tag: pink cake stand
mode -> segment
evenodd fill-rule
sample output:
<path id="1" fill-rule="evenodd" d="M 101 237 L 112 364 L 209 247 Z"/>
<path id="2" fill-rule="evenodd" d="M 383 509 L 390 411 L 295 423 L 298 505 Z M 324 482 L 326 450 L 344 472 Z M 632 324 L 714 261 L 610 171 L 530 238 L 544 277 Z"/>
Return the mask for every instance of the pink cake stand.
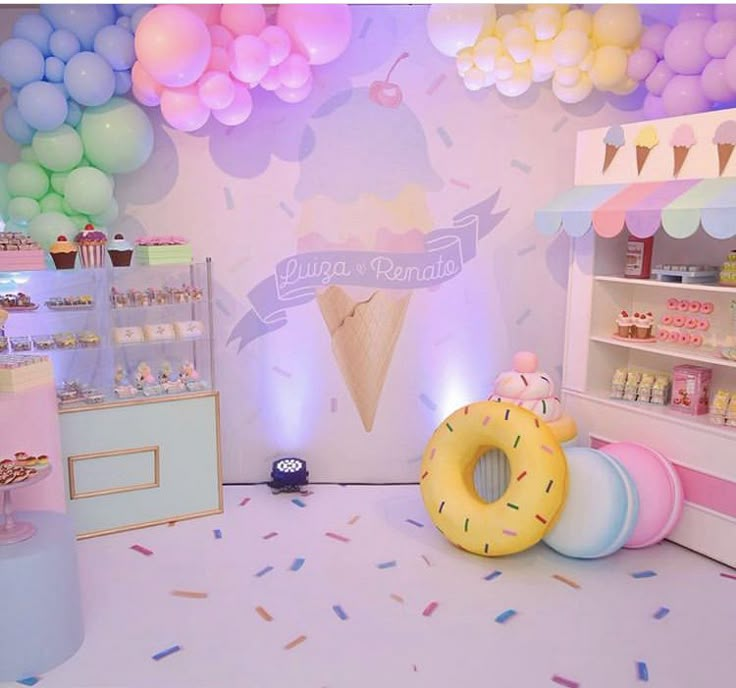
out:
<path id="1" fill-rule="evenodd" d="M 11 500 L 11 493 L 13 489 L 30 486 L 41 481 L 51 473 L 51 466 L 38 470 L 35 475 L 21 482 L 5 485 L 0 485 L 0 493 L 3 521 L 0 525 L 0 546 L 12 544 L 26 540 L 32 537 L 37 530 L 31 522 L 14 521 Z"/>

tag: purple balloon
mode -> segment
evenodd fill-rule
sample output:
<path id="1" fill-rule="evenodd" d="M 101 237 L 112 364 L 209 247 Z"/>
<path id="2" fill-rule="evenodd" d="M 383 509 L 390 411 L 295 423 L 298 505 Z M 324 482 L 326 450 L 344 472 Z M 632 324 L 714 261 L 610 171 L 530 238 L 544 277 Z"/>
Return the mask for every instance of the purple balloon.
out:
<path id="1" fill-rule="evenodd" d="M 645 119 L 658 119 L 666 117 L 667 113 L 665 111 L 663 102 L 661 97 L 648 93 L 645 98 L 643 104 L 643 111 Z"/>
<path id="2" fill-rule="evenodd" d="M 736 20 L 725 20 L 719 21 L 712 25 L 705 36 L 704 45 L 706 51 L 714 58 L 724 58 L 728 53 L 736 44 Z"/>
<path id="3" fill-rule="evenodd" d="M 656 96 L 661 96 L 666 86 L 675 74 L 668 66 L 664 60 L 660 60 L 654 68 L 646 80 L 646 87 L 649 92 Z"/>
<path id="4" fill-rule="evenodd" d="M 731 89 L 736 90 L 736 46 L 729 51 L 729 52 L 725 59 L 725 76 L 727 84 Z"/>
<path id="5" fill-rule="evenodd" d="M 732 4 L 720 4 L 715 7 L 714 13 L 714 17 L 717 21 L 721 21 L 727 19 L 736 19 L 736 5 Z"/>
<path id="6" fill-rule="evenodd" d="M 706 66 L 701 76 L 701 84 L 704 95 L 710 100 L 714 102 L 725 103 L 736 99 L 736 91 L 729 86 L 726 79 L 726 59 L 713 59 Z"/>
<path id="7" fill-rule="evenodd" d="M 681 7 L 678 17 L 678 24 L 693 19 L 706 19 L 713 20 L 714 16 L 714 5 L 685 5 Z"/>
<path id="8" fill-rule="evenodd" d="M 663 105 L 667 116 L 675 116 L 692 114 L 709 110 L 712 104 L 703 92 L 699 76 L 687 75 L 675 75 L 666 86 L 662 96 Z"/>
<path id="9" fill-rule="evenodd" d="M 640 43 L 640 47 L 651 50 L 660 58 L 664 58 L 664 48 L 667 37 L 672 29 L 667 24 L 659 23 L 651 26 L 646 29 L 643 34 Z"/>
<path id="10" fill-rule="evenodd" d="M 628 59 L 627 72 L 629 77 L 637 81 L 642 81 L 647 78 L 657 64 L 657 56 L 652 50 L 644 48 L 639 48 L 630 54 Z"/>
<path id="11" fill-rule="evenodd" d="M 677 73 L 685 75 L 699 75 L 710 59 L 710 55 L 706 51 L 704 45 L 705 37 L 713 23 L 704 19 L 694 19 L 679 24 L 673 28 L 666 40 L 664 50 L 664 58 L 670 68 Z"/>

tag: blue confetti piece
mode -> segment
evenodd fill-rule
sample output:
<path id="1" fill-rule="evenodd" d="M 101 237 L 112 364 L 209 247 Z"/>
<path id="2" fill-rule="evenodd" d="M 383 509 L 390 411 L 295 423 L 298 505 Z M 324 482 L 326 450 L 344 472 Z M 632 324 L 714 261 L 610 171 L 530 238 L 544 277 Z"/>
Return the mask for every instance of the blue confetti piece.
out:
<path id="1" fill-rule="evenodd" d="M 16 681 L 19 685 L 20 684 L 28 686 L 32 686 L 39 682 L 40 679 L 37 677 L 26 677 L 28 678 L 23 678 Z"/>
<path id="2" fill-rule="evenodd" d="M 552 131 L 556 133 L 557 132 L 568 122 L 568 117 L 564 116 L 554 125 Z"/>
<path id="3" fill-rule="evenodd" d="M 234 203 L 232 195 L 230 188 L 226 186 L 223 190 L 224 191 L 226 210 L 234 210 Z"/>
<path id="4" fill-rule="evenodd" d="M 292 571 L 297 571 L 301 569 L 305 562 L 305 558 L 295 558 L 290 567 L 291 572 Z"/>
<path id="5" fill-rule="evenodd" d="M 407 520 L 406 518 L 406 522 L 411 524 L 417 527 L 421 527 L 420 528 L 424 527 L 424 524 L 416 521 L 412 519 L 408 518 Z"/>
<path id="6" fill-rule="evenodd" d="M 514 159 L 511 162 L 511 167 L 514 167 L 527 174 L 531 173 L 531 166 L 518 160 Z"/>
<path id="7" fill-rule="evenodd" d="M 494 571 L 485 576 L 484 579 L 488 581 L 493 580 L 503 574 L 502 573 L 502 572 L 498 570 L 494 570 Z"/>
<path id="8" fill-rule="evenodd" d="M 394 560 L 390 561 L 384 562 L 377 564 L 378 569 L 386 569 L 390 568 L 395 567 L 397 566 L 397 562 Z"/>
<path id="9" fill-rule="evenodd" d="M 655 571 L 649 570 L 637 572 L 631 574 L 632 577 L 636 579 L 653 577 L 657 575 Z"/>
<path id="10" fill-rule="evenodd" d="M 297 498 L 295 498 L 291 500 L 294 504 L 302 508 L 306 507 L 308 505 L 301 500 Z"/>
<path id="11" fill-rule="evenodd" d="M 516 320 L 516 325 L 520 325 L 530 316 L 531 312 L 531 310 L 527 308 Z"/>
<path id="12" fill-rule="evenodd" d="M 668 615 L 670 611 L 667 607 L 661 607 L 654 613 L 653 617 L 659 620 L 663 618 Z"/>
<path id="13" fill-rule="evenodd" d="M 517 253 L 518 256 L 522 256 L 527 254 L 535 250 L 536 248 L 536 244 L 531 244 L 531 245 L 524 248 L 520 249 Z"/>
<path id="14" fill-rule="evenodd" d="M 637 661 L 637 675 L 639 680 L 643 682 L 648 682 L 649 679 L 648 668 L 645 662 Z"/>
<path id="15" fill-rule="evenodd" d="M 495 622 L 502 624 L 517 614 L 517 612 L 513 609 L 508 609 L 500 614 L 495 618 Z"/>
<path id="16" fill-rule="evenodd" d="M 443 127 L 438 127 L 436 132 L 447 148 L 454 146 L 453 145 L 453 141 L 449 134 Z"/>
<path id="17" fill-rule="evenodd" d="M 368 32 L 373 21 L 372 17 L 368 17 L 364 22 L 361 28 L 360 32 L 358 36 L 361 39 L 365 38 Z"/>
<path id="18" fill-rule="evenodd" d="M 255 574 L 255 577 L 261 577 L 273 570 L 273 566 L 270 566 L 270 565 L 265 567 L 259 571 Z"/>
<path id="19" fill-rule="evenodd" d="M 152 657 L 153 660 L 158 661 L 168 656 L 181 650 L 181 646 L 177 645 L 173 646 L 155 654 Z"/>
<path id="20" fill-rule="evenodd" d="M 279 204 L 279 208 L 288 216 L 293 219 L 295 215 L 294 214 L 294 213 L 290 208 L 285 202 L 280 202 Z"/>
<path id="21" fill-rule="evenodd" d="M 419 395 L 420 402 L 430 410 L 434 412 L 437 408 L 437 404 L 431 400 L 428 396 L 423 393 Z"/>
<path id="22" fill-rule="evenodd" d="M 215 302 L 216 307 L 226 316 L 230 316 L 231 314 L 230 312 L 225 305 L 220 299 L 216 299 Z"/>
<path id="23" fill-rule="evenodd" d="M 346 620 L 348 619 L 348 615 L 346 613 L 340 605 L 333 605 L 332 609 L 338 617 L 342 620 Z"/>
<path id="24" fill-rule="evenodd" d="M 222 533 L 220 529 L 214 529 L 213 531 L 215 539 L 222 539 Z"/>

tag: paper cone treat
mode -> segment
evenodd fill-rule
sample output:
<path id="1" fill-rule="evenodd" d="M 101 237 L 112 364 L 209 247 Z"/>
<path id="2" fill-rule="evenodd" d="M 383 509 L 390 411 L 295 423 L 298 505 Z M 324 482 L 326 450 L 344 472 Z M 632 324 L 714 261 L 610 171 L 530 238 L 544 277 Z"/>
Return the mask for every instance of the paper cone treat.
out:
<path id="1" fill-rule="evenodd" d="M 653 125 L 645 125 L 639 132 L 635 140 L 636 150 L 637 172 L 641 173 L 652 150 L 659 142 L 656 130 Z"/>
<path id="2" fill-rule="evenodd" d="M 719 169 L 719 176 L 722 176 L 729 162 L 736 143 L 736 120 L 728 120 L 721 123 L 716 130 L 713 139 L 713 143 L 717 146 Z"/>
<path id="3" fill-rule="evenodd" d="M 616 125 L 609 128 L 604 138 L 605 150 L 602 172 L 605 173 L 610 166 L 619 150 L 625 143 L 624 130 L 620 125 Z"/>
<path id="4" fill-rule="evenodd" d="M 689 153 L 690 148 L 696 143 L 695 135 L 692 126 L 688 124 L 682 124 L 676 128 L 672 135 L 670 144 L 673 148 L 673 176 L 677 177 L 682 169 Z"/>

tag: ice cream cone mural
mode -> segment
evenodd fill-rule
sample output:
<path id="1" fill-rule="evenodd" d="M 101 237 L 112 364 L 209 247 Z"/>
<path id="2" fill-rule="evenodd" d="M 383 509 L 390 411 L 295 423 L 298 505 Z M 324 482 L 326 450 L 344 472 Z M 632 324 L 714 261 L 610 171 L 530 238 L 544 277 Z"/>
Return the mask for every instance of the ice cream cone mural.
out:
<path id="1" fill-rule="evenodd" d="M 613 161 L 619 149 L 625 145 L 625 139 L 623 127 L 619 125 L 614 125 L 609 128 L 604 138 L 605 152 L 602 172 L 605 173 Z"/>
<path id="2" fill-rule="evenodd" d="M 694 131 L 691 125 L 687 124 L 682 124 L 676 128 L 672 135 L 670 143 L 673 148 L 673 176 L 677 177 L 682 169 L 691 147 L 696 143 Z"/>
<path id="3" fill-rule="evenodd" d="M 637 173 L 641 174 L 648 157 L 653 149 L 659 142 L 657 131 L 653 125 L 646 125 L 640 129 L 635 140 L 636 149 Z"/>
<path id="4" fill-rule="evenodd" d="M 717 147 L 719 167 L 719 176 L 722 176 L 728 164 L 736 144 L 736 120 L 728 120 L 721 123 L 716 130 L 714 135 L 713 142 Z"/>

